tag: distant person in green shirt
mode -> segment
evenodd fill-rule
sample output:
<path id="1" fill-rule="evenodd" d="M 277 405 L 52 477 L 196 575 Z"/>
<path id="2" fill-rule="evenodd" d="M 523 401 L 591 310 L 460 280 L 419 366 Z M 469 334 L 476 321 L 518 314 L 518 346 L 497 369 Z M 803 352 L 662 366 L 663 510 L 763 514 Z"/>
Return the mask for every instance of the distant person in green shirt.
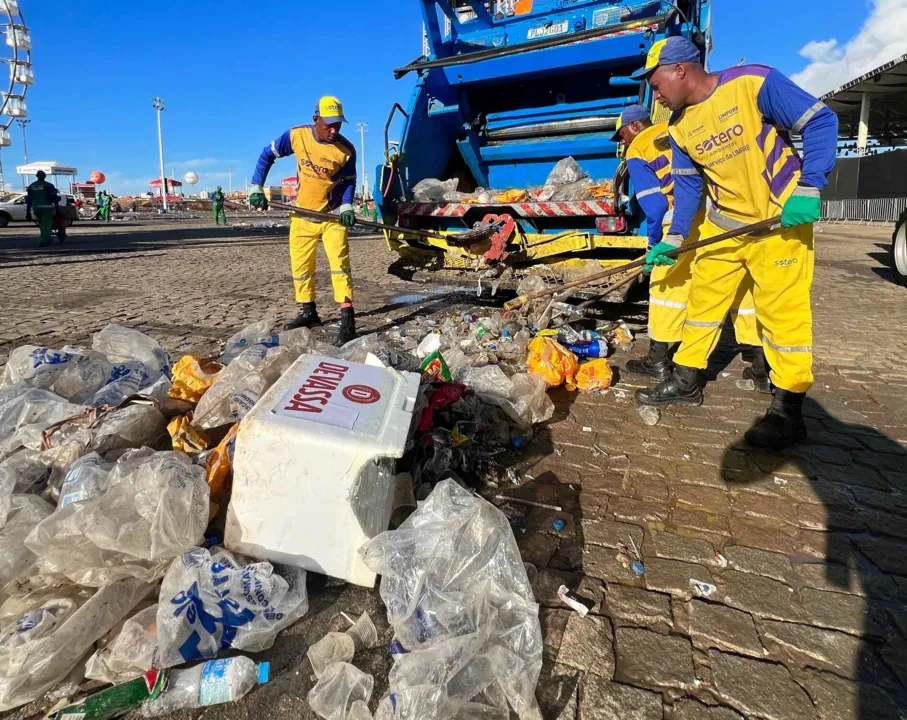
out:
<path id="1" fill-rule="evenodd" d="M 220 225 L 220 219 L 222 216 L 225 225 L 227 225 L 227 221 L 224 204 L 226 200 L 226 196 L 222 189 L 222 186 L 218 186 L 217 190 L 213 195 L 213 208 L 215 223 Z"/>
<path id="2" fill-rule="evenodd" d="M 36 174 L 37 180 L 28 186 L 26 198 L 26 218 L 30 221 L 33 217 L 37 220 L 40 230 L 40 236 L 39 247 L 45 247 L 51 245 L 51 238 L 53 221 L 59 207 L 60 197 L 58 192 L 54 185 L 46 181 L 46 172 L 39 170 Z"/>

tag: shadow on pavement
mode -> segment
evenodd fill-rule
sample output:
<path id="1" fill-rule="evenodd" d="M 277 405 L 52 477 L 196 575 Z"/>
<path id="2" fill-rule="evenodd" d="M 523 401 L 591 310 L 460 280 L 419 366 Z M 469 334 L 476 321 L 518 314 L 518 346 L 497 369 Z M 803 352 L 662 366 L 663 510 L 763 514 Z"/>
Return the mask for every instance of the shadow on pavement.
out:
<path id="1" fill-rule="evenodd" d="M 856 698 L 850 697 L 849 705 L 833 712 L 829 704 L 844 698 L 817 692 L 818 683 L 807 683 L 807 689 L 823 718 L 831 716 L 858 720 L 904 717 L 898 709 L 905 706 L 907 679 L 907 615 L 904 608 L 907 577 L 907 448 L 872 427 L 846 423 L 832 416 L 821 404 L 808 397 L 803 410 L 813 441 L 779 455 L 751 449 L 742 440 L 725 450 L 721 472 L 729 487 L 763 483 L 768 488 L 779 489 L 774 474 L 792 463 L 809 481 L 805 492 L 817 495 L 824 509 L 825 554 L 821 560 L 799 558 L 819 568 L 805 585 L 818 589 L 864 596 L 866 605 L 862 620 L 859 651 L 850 670 L 850 679 L 859 680 Z M 747 469 L 741 469 L 740 455 L 745 456 Z M 827 620 L 815 624 L 830 627 Z"/>

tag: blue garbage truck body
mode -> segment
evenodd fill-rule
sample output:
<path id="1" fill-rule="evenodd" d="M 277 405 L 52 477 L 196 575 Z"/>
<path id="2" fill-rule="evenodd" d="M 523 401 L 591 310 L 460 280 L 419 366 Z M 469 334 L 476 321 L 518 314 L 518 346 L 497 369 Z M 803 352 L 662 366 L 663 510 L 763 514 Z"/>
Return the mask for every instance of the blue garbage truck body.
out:
<path id="1" fill-rule="evenodd" d="M 400 255 L 392 270 L 409 278 L 419 274 L 450 280 L 482 274 L 505 274 L 515 282 L 530 271 L 557 283 L 590 262 L 607 267 L 639 256 L 646 245 L 646 222 L 634 200 L 618 145 L 611 139 L 621 110 L 638 101 L 652 108 L 654 121 L 666 119 L 666 112 L 653 104 L 648 87 L 628 76 L 643 65 L 651 45 L 668 36 L 683 35 L 700 45 L 705 62 L 710 46 L 710 2 L 706 0 L 420 0 L 425 30 L 423 57 L 394 72 L 398 78 L 417 78 L 408 109 L 395 104 L 385 129 L 385 163 L 379 167 L 373 192 L 380 219 L 401 229 L 386 235 L 389 246 Z M 408 227 L 447 234 L 461 233 L 483 222 L 496 224 L 493 236 L 470 248 L 406 233 Z M 577 184 L 561 186 L 545 184 L 557 164 L 572 157 L 589 178 Z"/>

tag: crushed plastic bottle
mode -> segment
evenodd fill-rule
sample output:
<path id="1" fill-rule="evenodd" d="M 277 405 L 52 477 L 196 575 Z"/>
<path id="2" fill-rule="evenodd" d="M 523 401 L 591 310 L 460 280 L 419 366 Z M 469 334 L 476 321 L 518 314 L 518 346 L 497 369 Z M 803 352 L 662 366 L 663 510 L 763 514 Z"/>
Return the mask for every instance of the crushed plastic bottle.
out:
<path id="1" fill-rule="evenodd" d="M 157 717 L 179 710 L 217 705 L 236 701 L 248 694 L 258 685 L 267 683 L 270 676 L 270 663 L 264 662 L 258 665 L 249 658 L 240 656 L 210 661 L 182 670 L 172 670 L 166 690 L 158 697 L 142 706 L 141 712 L 144 717 Z"/>
<path id="2" fill-rule="evenodd" d="M 756 389 L 754 381 L 751 379 L 740 379 L 736 381 L 736 387 L 741 390 L 748 391 L 753 391 Z"/>
<path id="3" fill-rule="evenodd" d="M 659 410 L 657 408 L 650 406 L 640 406 L 638 410 L 639 414 L 643 420 L 644 423 L 649 426 L 653 426 L 657 425 L 661 417 Z"/>

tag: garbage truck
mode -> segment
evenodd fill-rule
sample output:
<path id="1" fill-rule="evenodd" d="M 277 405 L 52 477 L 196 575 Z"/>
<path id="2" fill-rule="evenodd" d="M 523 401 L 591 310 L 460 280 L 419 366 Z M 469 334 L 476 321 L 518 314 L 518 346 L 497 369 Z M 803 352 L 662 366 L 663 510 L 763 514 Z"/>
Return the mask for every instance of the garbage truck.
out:
<path id="1" fill-rule="evenodd" d="M 612 139 L 621 110 L 640 101 L 652 109 L 653 121 L 667 120 L 667 111 L 654 103 L 647 85 L 629 77 L 643 64 L 651 45 L 669 36 L 683 35 L 700 46 L 704 63 L 711 48 L 710 0 L 419 0 L 424 23 L 423 56 L 394 72 L 397 78 L 416 78 L 408 108 L 394 104 L 384 131 L 384 162 L 377 170 L 374 197 L 381 220 L 399 230 L 384 232 L 388 245 L 398 256 L 390 272 L 408 279 L 464 283 L 487 277 L 513 290 L 526 275 L 541 275 L 548 283 L 560 283 L 640 257 L 646 246 L 646 224 L 627 175 L 620 147 Z M 456 236 L 483 225 L 494 228 L 477 243 L 465 246 Z M 434 237 L 416 236 L 407 229 L 429 230 Z"/>

